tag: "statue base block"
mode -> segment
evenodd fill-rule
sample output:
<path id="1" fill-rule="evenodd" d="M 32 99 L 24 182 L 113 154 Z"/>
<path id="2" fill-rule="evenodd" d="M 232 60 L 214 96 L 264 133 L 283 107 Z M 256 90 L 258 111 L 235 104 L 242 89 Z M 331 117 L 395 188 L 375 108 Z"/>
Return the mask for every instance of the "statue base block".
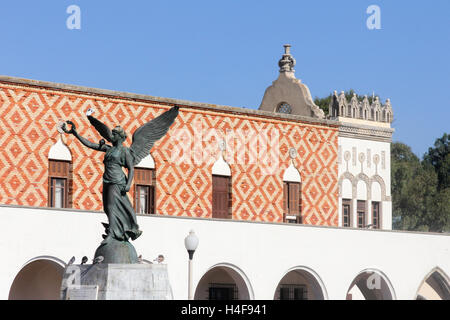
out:
<path id="1" fill-rule="evenodd" d="M 166 300 L 173 299 L 167 271 L 167 265 L 163 264 L 107 264 L 101 263 L 92 265 L 71 265 L 66 268 L 63 277 L 61 289 L 61 299 L 66 300 Z"/>

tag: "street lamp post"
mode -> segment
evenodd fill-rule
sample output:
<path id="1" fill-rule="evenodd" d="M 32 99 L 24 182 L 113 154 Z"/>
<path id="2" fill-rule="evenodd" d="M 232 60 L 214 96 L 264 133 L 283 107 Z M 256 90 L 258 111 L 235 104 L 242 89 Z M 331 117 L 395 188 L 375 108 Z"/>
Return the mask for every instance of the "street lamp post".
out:
<path id="1" fill-rule="evenodd" d="M 193 230 L 191 230 L 188 235 L 185 239 L 185 247 L 188 252 L 189 257 L 188 276 L 188 300 L 192 300 L 193 299 L 192 292 L 192 283 L 193 279 L 192 275 L 193 271 L 193 257 L 194 253 L 197 248 L 199 241 L 198 237 L 195 234 Z"/>

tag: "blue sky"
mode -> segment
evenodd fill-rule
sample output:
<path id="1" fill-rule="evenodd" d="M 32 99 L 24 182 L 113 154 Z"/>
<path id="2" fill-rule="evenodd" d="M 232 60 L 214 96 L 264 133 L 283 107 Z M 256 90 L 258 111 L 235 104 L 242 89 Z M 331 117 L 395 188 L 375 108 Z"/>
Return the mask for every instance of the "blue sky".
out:
<path id="1" fill-rule="evenodd" d="M 335 90 L 341 91 L 353 88 L 358 94 L 370 94 L 374 91 L 384 100 L 390 97 L 394 110 L 394 141 L 406 142 L 420 158 L 443 132 L 449 132 L 450 106 L 450 0 L 418 1 L 347 0 L 343 1 L 247 1 L 243 0 L 201 1 L 87 1 L 44 0 L 36 1 L 1 1 L 0 8 L 0 74 L 49 81 L 241 107 L 258 108 L 265 90 L 278 75 L 277 63 L 283 52 L 283 43 L 291 43 L 291 51 L 297 61 L 296 76 L 309 86 L 312 96 L 326 96 Z M 70 30 L 66 27 L 67 7 L 74 4 L 81 8 L 81 30 Z M 374 4 L 381 8 L 381 30 L 370 30 L 366 27 L 367 7 Z"/>

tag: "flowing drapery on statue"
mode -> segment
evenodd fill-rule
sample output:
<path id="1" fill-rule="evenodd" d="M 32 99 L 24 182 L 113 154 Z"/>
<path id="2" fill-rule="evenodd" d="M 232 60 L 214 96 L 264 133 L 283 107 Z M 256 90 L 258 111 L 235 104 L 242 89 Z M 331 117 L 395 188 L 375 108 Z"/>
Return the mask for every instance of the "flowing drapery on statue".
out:
<path id="1" fill-rule="evenodd" d="M 104 256 L 104 263 L 137 263 L 138 259 L 135 249 L 128 241 L 137 239 L 142 233 L 137 223 L 136 214 L 127 194 L 130 189 L 134 175 L 134 168 L 142 159 L 148 155 L 155 142 L 165 135 L 177 116 L 179 111 L 178 105 L 169 110 L 142 126 L 134 132 L 130 148 L 123 146 L 126 136 L 125 131 L 118 125 L 112 131 L 103 123 L 92 116 L 93 110 L 89 109 L 87 115 L 89 121 L 104 139 L 101 139 L 98 144 L 84 138 L 79 135 L 73 122 L 65 121 L 72 126 L 70 130 L 66 128 L 65 123 L 61 126 L 64 132 L 73 134 L 82 144 L 95 150 L 105 152 L 104 162 L 105 170 L 103 176 L 103 190 L 102 197 L 104 210 L 108 218 L 108 223 L 103 223 L 105 230 L 104 239 L 93 257 Z M 128 168 L 128 176 L 123 172 L 122 167 Z M 113 145 L 107 144 L 105 139 Z"/>

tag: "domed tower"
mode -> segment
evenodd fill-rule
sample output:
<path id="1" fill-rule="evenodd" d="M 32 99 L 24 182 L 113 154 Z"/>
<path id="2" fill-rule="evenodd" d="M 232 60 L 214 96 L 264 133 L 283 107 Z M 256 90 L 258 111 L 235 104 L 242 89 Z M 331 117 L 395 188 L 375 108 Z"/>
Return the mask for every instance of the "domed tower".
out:
<path id="1" fill-rule="evenodd" d="M 266 90 L 262 101 L 259 110 L 304 116 L 318 118 L 325 118 L 325 114 L 313 101 L 308 87 L 295 77 L 295 72 L 294 68 L 296 61 L 290 52 L 291 45 L 287 44 L 284 47 L 285 51 L 278 63 L 279 68 L 279 76 Z"/>

